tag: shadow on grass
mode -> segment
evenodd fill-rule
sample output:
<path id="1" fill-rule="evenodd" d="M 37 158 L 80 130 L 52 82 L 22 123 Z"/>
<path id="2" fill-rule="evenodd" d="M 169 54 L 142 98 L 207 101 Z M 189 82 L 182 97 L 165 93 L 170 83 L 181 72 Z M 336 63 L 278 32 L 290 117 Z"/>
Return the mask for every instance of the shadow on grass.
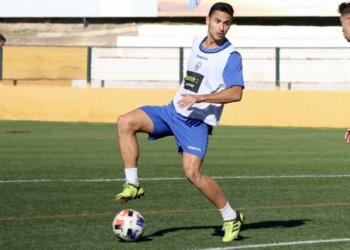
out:
<path id="1" fill-rule="evenodd" d="M 298 220 L 280 221 L 265 221 L 254 223 L 250 223 L 248 224 L 244 223 L 241 228 L 241 231 L 249 230 L 254 229 L 274 228 L 289 228 L 298 227 L 303 225 L 312 220 L 306 219 L 302 220 Z"/>
<path id="2" fill-rule="evenodd" d="M 4 133 L 17 134 L 21 134 L 28 133 L 32 133 L 29 131 L 7 131 Z"/>
<path id="3" fill-rule="evenodd" d="M 305 219 L 304 220 L 300 220 L 278 221 L 265 221 L 254 223 L 244 223 L 241 228 L 241 232 L 256 229 L 279 228 L 290 228 L 302 226 L 308 222 L 313 220 Z M 210 226 L 188 227 L 184 227 L 172 228 L 160 230 L 150 235 L 146 235 L 142 237 L 139 241 L 147 241 L 152 240 L 149 238 L 156 237 L 160 237 L 165 235 L 165 234 L 177 231 L 184 230 L 194 230 L 213 229 L 214 231 L 212 235 L 215 236 L 222 237 L 223 235 L 222 227 L 221 225 L 219 226 Z M 245 237 L 239 236 L 238 240 L 242 240 L 249 237 Z"/>

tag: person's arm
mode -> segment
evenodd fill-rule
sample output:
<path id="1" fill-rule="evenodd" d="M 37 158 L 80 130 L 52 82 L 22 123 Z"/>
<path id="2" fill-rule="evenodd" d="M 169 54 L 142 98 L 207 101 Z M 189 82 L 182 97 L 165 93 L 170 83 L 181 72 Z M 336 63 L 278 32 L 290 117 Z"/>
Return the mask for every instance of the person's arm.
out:
<path id="1" fill-rule="evenodd" d="M 234 86 L 232 87 L 224 90 L 217 93 L 211 94 L 200 95 L 184 94 L 180 94 L 184 97 L 182 99 L 178 101 L 177 105 L 181 108 L 187 107 L 187 109 L 190 109 L 193 105 L 193 104 L 202 102 L 213 103 L 221 103 L 225 104 L 226 103 L 237 102 L 241 100 L 243 92 L 243 88 L 240 86 Z"/>
<path id="2" fill-rule="evenodd" d="M 345 134 L 345 137 L 344 138 L 349 145 L 350 141 L 350 128 L 348 129 L 347 130 Z"/>

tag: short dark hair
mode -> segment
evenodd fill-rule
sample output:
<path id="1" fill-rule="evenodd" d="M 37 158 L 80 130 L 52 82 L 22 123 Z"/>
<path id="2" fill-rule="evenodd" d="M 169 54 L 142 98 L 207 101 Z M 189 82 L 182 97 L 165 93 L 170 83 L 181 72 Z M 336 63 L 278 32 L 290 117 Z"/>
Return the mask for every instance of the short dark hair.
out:
<path id="1" fill-rule="evenodd" d="M 350 12 L 350 2 L 344 2 L 340 4 L 338 8 L 338 12 L 342 15 L 345 14 L 349 14 Z"/>
<path id="2" fill-rule="evenodd" d="M 213 12 L 217 10 L 220 11 L 224 12 L 230 15 L 233 20 L 234 9 L 230 4 L 222 2 L 216 2 L 211 8 L 208 15 L 210 17 L 212 16 Z"/>
<path id="3" fill-rule="evenodd" d="M 6 40 L 4 36 L 0 34 L 0 41 L 2 41 L 6 42 Z"/>

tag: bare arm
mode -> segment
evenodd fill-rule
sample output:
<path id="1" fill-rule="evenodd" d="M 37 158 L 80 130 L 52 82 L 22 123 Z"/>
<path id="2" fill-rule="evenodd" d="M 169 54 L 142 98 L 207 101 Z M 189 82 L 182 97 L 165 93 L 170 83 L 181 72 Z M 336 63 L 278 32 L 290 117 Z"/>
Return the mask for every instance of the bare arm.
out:
<path id="1" fill-rule="evenodd" d="M 225 104 L 226 103 L 237 102 L 241 100 L 242 99 L 243 89 L 241 86 L 234 86 L 230 88 L 229 88 L 217 93 L 212 94 L 198 95 L 186 94 L 182 94 L 183 98 L 182 99 L 178 101 L 177 105 L 181 108 L 187 107 L 187 109 L 190 109 L 193 105 L 193 104 L 202 102 L 213 103 L 221 103 Z"/>
<path id="2" fill-rule="evenodd" d="M 350 143 L 350 128 L 348 129 L 346 130 L 348 131 L 346 131 L 344 139 L 345 139 L 347 143 Z"/>

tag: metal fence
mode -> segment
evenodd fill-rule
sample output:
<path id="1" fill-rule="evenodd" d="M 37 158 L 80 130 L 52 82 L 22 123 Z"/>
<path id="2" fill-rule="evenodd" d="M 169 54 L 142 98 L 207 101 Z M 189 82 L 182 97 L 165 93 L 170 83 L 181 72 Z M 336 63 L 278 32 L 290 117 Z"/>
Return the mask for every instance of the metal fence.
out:
<path id="1" fill-rule="evenodd" d="M 101 88 L 177 88 L 185 75 L 187 60 L 190 54 L 191 48 L 157 48 L 113 47 L 19 47 L 5 46 L 0 52 L 0 80 L 2 84 L 17 85 L 56 85 L 74 87 L 85 87 L 90 83 L 92 87 Z M 282 90 L 350 90 L 350 49 L 346 48 L 237 48 L 243 59 L 243 71 L 246 89 L 273 89 L 278 88 Z"/>

